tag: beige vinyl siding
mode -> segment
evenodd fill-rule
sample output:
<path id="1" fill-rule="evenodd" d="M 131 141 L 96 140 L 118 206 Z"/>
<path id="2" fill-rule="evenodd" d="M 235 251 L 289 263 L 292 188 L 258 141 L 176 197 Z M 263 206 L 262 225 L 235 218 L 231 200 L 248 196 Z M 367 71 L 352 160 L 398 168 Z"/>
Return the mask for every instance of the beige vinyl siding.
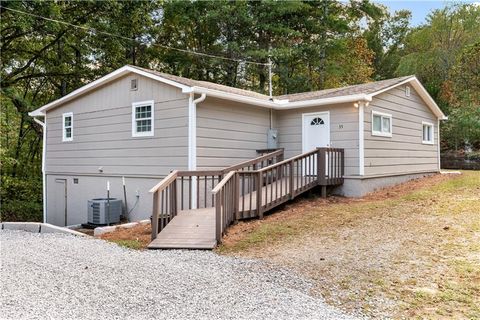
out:
<path id="1" fill-rule="evenodd" d="M 103 175 L 113 174 L 149 176 L 164 176 L 174 169 L 186 169 L 188 161 L 188 96 L 181 93 L 180 89 L 137 75 L 127 75 L 48 112 L 47 117 L 47 138 L 46 171 L 50 173 L 81 174 L 99 174 L 99 167 L 103 167 Z M 132 137 L 132 102 L 154 100 L 154 137 Z M 62 113 L 73 112 L 73 142 L 62 142 Z M 130 79 L 138 78 L 138 90 L 130 91 Z"/>
<path id="2" fill-rule="evenodd" d="M 256 150 L 266 148 L 267 135 L 267 131 L 269 127 L 269 110 L 265 108 L 250 106 L 230 101 L 212 98 L 207 97 L 205 101 L 197 105 L 197 168 L 202 169 L 207 169 L 220 168 L 253 158 L 257 156 Z"/>
<path id="3" fill-rule="evenodd" d="M 411 86 L 409 98 L 405 94 L 405 84 L 374 97 L 372 102 L 365 109 L 365 176 L 378 175 L 403 174 L 430 171 L 438 171 L 438 152 L 437 119 Z M 372 136 L 371 131 L 372 110 L 392 115 L 392 137 Z M 422 144 L 422 121 L 429 122 L 434 125 L 434 145 Z"/>
<path id="4" fill-rule="evenodd" d="M 342 104 L 336 105 L 278 111 L 276 112 L 277 128 L 279 131 L 279 146 L 285 149 L 286 157 L 291 157 L 302 153 L 302 114 L 306 113 L 330 111 L 330 140 L 332 147 L 341 148 L 345 148 L 345 175 L 359 175 L 358 165 L 358 109 L 354 108 L 353 104 Z"/>

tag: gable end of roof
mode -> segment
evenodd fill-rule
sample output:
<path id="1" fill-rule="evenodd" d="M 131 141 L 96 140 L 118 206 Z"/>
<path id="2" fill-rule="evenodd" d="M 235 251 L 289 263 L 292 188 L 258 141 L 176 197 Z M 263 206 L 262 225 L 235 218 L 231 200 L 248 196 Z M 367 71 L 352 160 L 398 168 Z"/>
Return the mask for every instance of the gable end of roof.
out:
<path id="1" fill-rule="evenodd" d="M 415 76 L 411 76 L 406 79 L 396 84 L 370 94 L 371 98 L 382 93 L 390 90 L 399 86 L 409 83 L 416 91 L 435 116 L 441 120 L 447 120 L 448 118 L 443 112 L 430 95 L 420 82 Z"/>

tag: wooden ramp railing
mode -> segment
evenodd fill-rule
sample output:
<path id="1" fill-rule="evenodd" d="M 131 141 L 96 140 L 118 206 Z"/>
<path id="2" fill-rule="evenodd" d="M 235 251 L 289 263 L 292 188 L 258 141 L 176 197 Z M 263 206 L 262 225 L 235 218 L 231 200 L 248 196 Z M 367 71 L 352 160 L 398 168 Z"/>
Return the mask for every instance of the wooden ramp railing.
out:
<path id="1" fill-rule="evenodd" d="M 204 208 L 214 208 L 215 204 L 214 194 L 211 192 L 215 187 L 224 177 L 228 173 L 232 171 L 257 170 L 268 166 L 283 160 L 283 149 L 278 150 L 240 163 L 221 170 L 185 171 L 173 171 L 149 191 L 153 194 L 152 229 L 152 240 L 156 238 L 159 232 L 162 231 L 179 212 Z"/>
<path id="2" fill-rule="evenodd" d="M 253 217 L 263 217 L 263 213 L 319 185 L 325 188 L 330 185 L 338 185 L 343 183 L 344 168 L 344 150 L 335 148 L 320 148 L 279 162 L 255 171 L 244 171 L 230 172 L 213 190 L 216 205 L 215 210 L 216 239 L 219 244 L 225 231 L 233 221 Z"/>
<path id="3" fill-rule="evenodd" d="M 230 224 L 237 220 L 256 217 L 262 218 L 265 212 L 317 186 L 322 186 L 322 195 L 326 195 L 326 187 L 332 185 L 339 185 L 343 183 L 344 167 L 344 150 L 336 148 L 320 148 L 288 159 L 283 160 L 283 149 L 219 171 L 174 171 L 151 190 L 154 202 L 152 220 L 152 241 L 156 238 L 158 234 L 181 211 L 190 210 L 190 212 L 200 208 L 211 208 L 215 221 L 215 239 L 217 244 L 221 242 L 222 236 Z"/>

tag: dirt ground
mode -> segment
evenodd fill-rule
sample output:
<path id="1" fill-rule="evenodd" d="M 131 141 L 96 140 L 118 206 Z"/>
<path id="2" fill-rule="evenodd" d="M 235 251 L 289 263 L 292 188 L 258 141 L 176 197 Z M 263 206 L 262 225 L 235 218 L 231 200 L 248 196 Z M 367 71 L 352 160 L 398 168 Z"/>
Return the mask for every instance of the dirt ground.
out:
<path id="1" fill-rule="evenodd" d="M 321 294 L 328 302 L 348 311 L 361 312 L 374 318 L 417 319 L 480 319 L 480 172 L 473 171 L 455 175 L 436 175 L 380 190 L 361 198 L 329 197 L 323 200 L 313 193 L 289 203 L 260 220 L 241 222 L 230 228 L 217 252 L 221 254 L 260 259 L 291 269 L 313 280 L 316 285 L 311 294 Z M 150 241 L 150 225 L 143 225 L 133 228 L 120 230 L 100 236 L 105 239 L 133 249 L 144 249 Z"/>
<path id="2" fill-rule="evenodd" d="M 330 304 L 334 304 L 345 310 L 355 310 L 376 318 L 465 319 L 480 319 L 480 172 L 471 171 L 458 175 L 438 175 L 409 182 L 379 191 L 357 199 L 334 197 L 326 199 L 307 197 L 289 204 L 262 220 L 254 220 L 240 223 L 230 228 L 218 252 L 223 254 L 261 259 L 290 268 L 314 280 L 317 285 L 311 294 L 322 294 Z"/>
<path id="3" fill-rule="evenodd" d="M 123 246 L 134 249 L 145 249 L 151 241 L 151 228 L 150 224 L 144 225 L 145 224 L 140 224 L 132 228 L 124 229 L 126 228 L 117 228 L 117 230 L 113 232 L 104 234 L 98 237 L 105 240 L 111 241 Z"/>

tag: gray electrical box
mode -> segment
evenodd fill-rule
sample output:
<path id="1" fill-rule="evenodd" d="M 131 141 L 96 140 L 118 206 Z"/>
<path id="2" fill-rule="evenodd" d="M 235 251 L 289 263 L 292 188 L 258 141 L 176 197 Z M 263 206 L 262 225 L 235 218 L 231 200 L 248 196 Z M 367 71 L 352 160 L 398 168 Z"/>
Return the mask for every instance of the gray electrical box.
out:
<path id="1" fill-rule="evenodd" d="M 93 224 L 103 225 L 120 222 L 120 217 L 122 213 L 122 201 L 115 198 L 109 198 L 111 199 L 103 198 L 96 198 L 94 199 L 88 200 L 88 223 Z"/>
<path id="2" fill-rule="evenodd" d="M 269 129 L 267 132 L 267 149 L 277 149 L 278 147 L 278 130 L 276 129 Z"/>

